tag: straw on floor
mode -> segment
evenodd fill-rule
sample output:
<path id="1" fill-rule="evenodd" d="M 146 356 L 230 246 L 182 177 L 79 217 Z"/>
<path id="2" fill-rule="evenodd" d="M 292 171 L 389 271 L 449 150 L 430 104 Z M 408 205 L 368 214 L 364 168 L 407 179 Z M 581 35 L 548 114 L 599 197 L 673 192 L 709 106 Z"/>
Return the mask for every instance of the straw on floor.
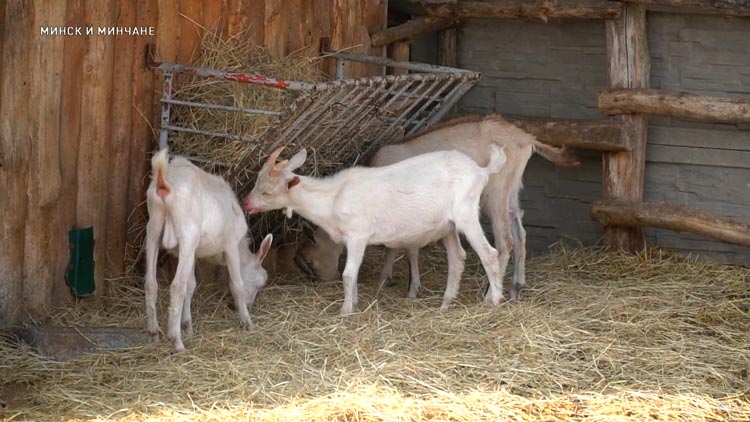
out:
<path id="1" fill-rule="evenodd" d="M 188 353 L 174 354 L 166 340 L 157 345 L 91 355 L 63 363 L 52 363 L 7 343 L 0 343 L 0 392 L 9 386 L 23 391 L 18 403 L 0 410 L 0 418 L 20 420 L 258 420 L 363 421 L 390 420 L 551 420 L 750 420 L 750 273 L 749 269 L 670 255 L 654 248 L 642 257 L 607 253 L 594 249 L 559 249 L 527 263 L 529 285 L 521 301 L 493 308 L 477 303 L 486 279 L 472 252 L 457 304 L 447 312 L 438 311 L 446 272 L 444 254 L 438 247 L 424 254 L 422 262 L 424 290 L 421 299 L 406 299 L 406 265 L 397 263 L 399 285 L 380 288 L 374 283 L 383 252 L 374 247 L 367 256 L 360 283 L 359 314 L 343 319 L 337 315 L 343 295 L 340 283 L 322 283 L 301 279 L 276 279 L 262 292 L 252 313 L 255 329 L 251 334 L 240 329 L 236 312 L 230 309 L 227 289 L 208 280 L 199 280 L 193 311 L 196 335 L 187 341 Z M 83 301 L 56 314 L 54 324 L 145 327 L 144 302 L 140 279 L 121 279 L 119 295 L 97 302 Z M 164 281 L 160 290 L 159 317 L 163 328 L 168 292 Z"/>

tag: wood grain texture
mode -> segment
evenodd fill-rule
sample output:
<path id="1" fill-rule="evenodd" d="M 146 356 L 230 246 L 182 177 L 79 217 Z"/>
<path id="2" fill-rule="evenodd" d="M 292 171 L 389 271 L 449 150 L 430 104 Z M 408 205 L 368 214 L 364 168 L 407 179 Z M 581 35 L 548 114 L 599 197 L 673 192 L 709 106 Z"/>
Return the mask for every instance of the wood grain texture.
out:
<path id="1" fill-rule="evenodd" d="M 457 29 L 455 28 L 449 28 L 438 31 L 437 52 L 437 64 L 441 66 L 454 67 L 458 67 L 457 52 Z"/>
<path id="2" fill-rule="evenodd" d="M 0 30 L 2 34 L 2 96 L 0 100 L 0 189 L 3 193 L 3 199 L 0 203 L 0 212 L 3 217 L 0 226 L 0 269 L 0 321 L 8 325 L 19 322 L 23 316 L 23 284 L 25 227 L 27 212 L 27 176 L 29 168 L 30 142 L 29 137 L 33 127 L 28 121 L 31 111 L 28 85 L 31 79 L 29 50 L 31 43 L 31 29 L 33 20 L 33 9 L 31 3 L 21 0 L 9 0 L 4 3 L 3 21 Z"/>
<path id="3" fill-rule="evenodd" d="M 80 227 L 94 226 L 95 248 L 95 272 L 97 295 L 105 293 L 106 242 L 107 226 L 106 216 L 109 155 L 110 141 L 111 108 L 113 73 L 114 45 L 115 37 L 103 35 L 93 35 L 86 38 L 86 55 L 83 62 L 80 143 L 78 159 L 78 187 L 77 220 Z M 85 4 L 85 13 L 89 22 L 95 22 L 100 26 L 114 26 L 116 9 L 104 8 L 95 0 L 87 0 Z"/>
<path id="4" fill-rule="evenodd" d="M 620 89 L 600 92 L 598 103 L 599 109 L 608 114 L 631 113 L 649 113 L 709 122 L 737 124 L 742 123 L 750 123 L 750 100 L 697 95 L 680 92 L 646 89 Z"/>
<path id="5" fill-rule="evenodd" d="M 411 39 L 416 36 L 423 33 L 444 29 L 455 25 L 457 21 L 451 18 L 429 17 L 417 17 L 402 24 L 380 31 L 370 34 L 372 47 L 381 47 L 397 41 L 402 41 Z"/>
<path id="6" fill-rule="evenodd" d="M 124 272 L 124 262 L 127 227 L 128 203 L 127 205 L 130 162 L 130 143 L 132 138 L 133 120 L 133 66 L 136 53 L 136 41 L 138 37 L 117 37 L 114 44 L 115 50 L 114 60 L 111 111 L 113 118 L 111 122 L 109 140 L 110 138 L 108 174 L 107 228 L 106 249 L 108 257 L 106 271 L 107 276 L 118 276 Z M 117 13 L 117 26 L 134 26 L 136 22 L 136 2 L 119 2 Z"/>
<path id="7" fill-rule="evenodd" d="M 525 0 L 502 0 L 489 2 L 481 1 L 456 1 L 410 0 L 403 0 L 394 4 L 394 10 L 409 14 L 442 17 L 476 18 L 513 19 L 538 20 L 546 21 L 550 19 L 614 19 L 618 17 L 623 5 L 610 1 L 582 1 L 556 2 L 548 0 L 529 1 Z"/>
<path id="8" fill-rule="evenodd" d="M 200 57 L 200 46 L 204 31 L 203 10 L 203 0 L 179 0 L 179 8 L 177 52 L 177 62 L 191 64 Z M 130 6 L 135 6 L 132 2 Z"/>
<path id="9" fill-rule="evenodd" d="M 395 42 L 387 46 L 388 57 L 395 60 L 404 61 L 409 61 L 410 57 L 410 43 L 406 42 Z M 388 68 L 388 74 L 397 75 L 401 75 L 408 74 L 408 69 L 396 68 Z"/>
<path id="10" fill-rule="evenodd" d="M 202 8 L 203 12 L 202 21 L 205 27 L 206 31 L 212 31 L 218 34 L 226 34 L 228 21 L 227 20 L 228 0 L 203 0 L 203 6 Z"/>
<path id="11" fill-rule="evenodd" d="M 630 125 L 624 122 L 616 121 L 575 120 L 526 118 L 506 115 L 505 118 L 510 122 L 537 137 L 539 141 L 556 146 L 565 146 L 573 148 L 607 152 L 616 152 L 632 150 L 630 129 Z"/>
<path id="12" fill-rule="evenodd" d="M 289 22 L 290 17 L 301 18 L 301 4 L 290 0 L 265 0 L 264 37 L 264 43 L 268 52 L 272 57 L 277 58 L 284 57 L 287 53 L 286 48 L 288 36 Z"/>
<path id="13" fill-rule="evenodd" d="M 750 222 L 730 218 L 688 207 L 671 205 L 660 203 L 648 203 L 611 201 L 592 203 L 591 212 L 592 219 L 605 226 L 644 227 L 655 227 L 668 229 L 679 232 L 689 232 L 725 242 L 742 245 L 750 246 Z"/>
<path id="14" fill-rule="evenodd" d="M 646 29 L 646 6 L 629 4 L 624 6 L 621 16 L 616 20 L 610 20 L 606 22 L 609 88 L 647 88 L 649 83 L 650 67 Z M 641 201 L 643 194 L 647 139 L 647 114 L 616 116 L 612 119 L 623 121 L 631 127 L 631 151 L 605 154 L 603 158 L 603 198 L 610 200 Z M 604 234 L 605 244 L 608 248 L 630 251 L 639 251 L 645 249 L 645 240 L 642 228 L 638 227 L 621 228 L 617 227 L 607 227 Z"/>
<path id="15" fill-rule="evenodd" d="M 705 11 L 713 12 L 727 16 L 750 16 L 750 0 L 622 0 L 631 3 L 649 4 L 658 5 L 662 5 L 692 10 Z"/>

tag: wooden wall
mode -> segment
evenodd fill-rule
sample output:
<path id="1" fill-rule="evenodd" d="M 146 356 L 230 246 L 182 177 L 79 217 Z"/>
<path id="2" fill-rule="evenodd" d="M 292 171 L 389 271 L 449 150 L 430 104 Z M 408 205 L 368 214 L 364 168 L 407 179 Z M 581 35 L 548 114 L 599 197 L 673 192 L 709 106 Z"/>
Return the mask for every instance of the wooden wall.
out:
<path id="1" fill-rule="evenodd" d="M 0 326 L 44 317 L 51 307 L 70 299 L 63 277 L 68 259 L 67 231 L 74 227 L 94 226 L 97 294 L 107 293 L 105 278 L 123 273 L 129 222 L 145 218 L 144 197 L 148 154 L 154 146 L 159 84 L 156 74 L 144 65 L 146 43 L 156 43 L 157 60 L 189 63 L 200 55 L 200 40 L 206 29 L 219 29 L 226 37 L 248 30 L 276 56 L 296 51 L 316 56 L 321 37 L 329 37 L 333 50 L 357 46 L 349 51 L 383 54 L 382 50 L 369 48 L 369 32 L 383 28 L 386 21 L 386 0 L 141 0 L 124 1 L 80 0 L 48 1 L 0 0 L 0 246 Z M 41 26 L 101 27 L 155 27 L 155 36 L 109 35 L 40 35 Z M 347 76 L 362 76 L 381 71 L 372 67 L 348 66 Z"/>

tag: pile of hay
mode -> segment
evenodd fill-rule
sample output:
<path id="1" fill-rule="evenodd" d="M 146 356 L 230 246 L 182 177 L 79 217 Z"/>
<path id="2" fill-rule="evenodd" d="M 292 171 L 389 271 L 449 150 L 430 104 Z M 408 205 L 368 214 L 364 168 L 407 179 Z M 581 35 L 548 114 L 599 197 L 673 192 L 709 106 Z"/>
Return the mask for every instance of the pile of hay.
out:
<path id="1" fill-rule="evenodd" d="M 247 333 L 240 330 L 236 313 L 228 308 L 227 290 L 200 279 L 194 303 L 195 336 L 187 341 L 188 353 L 174 354 L 165 340 L 158 345 L 86 356 L 63 363 L 49 362 L 8 343 L 0 343 L 0 390 L 22 389 L 18 399 L 0 411 L 4 420 L 203 420 L 303 420 L 326 421 L 434 420 L 503 420 L 536 421 L 652 419 L 669 420 L 750 420 L 750 270 L 666 254 L 656 249 L 643 256 L 608 254 L 596 249 L 558 249 L 549 255 L 528 262 L 528 287 L 521 301 L 493 308 L 476 302 L 487 279 L 471 252 L 457 305 L 447 312 L 438 311 L 446 272 L 443 253 L 437 248 L 424 255 L 423 299 L 406 299 L 406 265 L 396 263 L 401 285 L 378 289 L 375 279 L 383 252 L 374 248 L 368 253 L 360 281 L 359 314 L 343 319 L 337 315 L 343 296 L 340 283 L 317 283 L 304 280 L 275 280 L 262 292 L 252 313 L 256 331 Z M 121 280 L 119 294 L 96 303 L 83 301 L 55 315 L 55 324 L 145 327 L 144 302 L 140 280 Z M 159 315 L 163 329 L 168 289 L 161 285 Z"/>

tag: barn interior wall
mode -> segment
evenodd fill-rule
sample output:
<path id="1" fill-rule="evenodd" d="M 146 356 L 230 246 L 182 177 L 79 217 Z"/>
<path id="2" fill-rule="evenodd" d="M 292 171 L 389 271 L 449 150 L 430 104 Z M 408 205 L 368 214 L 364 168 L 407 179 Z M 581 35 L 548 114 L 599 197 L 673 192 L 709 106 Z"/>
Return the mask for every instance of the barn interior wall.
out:
<path id="1" fill-rule="evenodd" d="M 459 104 L 459 113 L 500 113 L 555 118 L 605 119 L 596 106 L 598 92 L 607 88 L 606 50 L 603 21 L 552 21 L 548 23 L 473 19 L 461 25 L 458 38 L 458 61 L 460 67 L 483 72 L 483 79 Z M 750 218 L 750 128 L 733 125 L 712 125 L 653 116 L 650 120 L 645 189 L 645 199 L 690 206 L 739 218 Z M 750 86 L 750 18 L 726 20 L 718 16 L 649 12 L 647 18 L 649 48 L 652 60 L 651 87 L 700 94 L 748 98 Z M 581 151 L 582 166 L 576 170 L 558 169 L 538 157 L 532 158 L 524 178 L 525 189 L 522 193 L 529 248 L 532 253 L 542 252 L 561 239 L 586 245 L 595 244 L 601 239 L 601 230 L 589 217 L 590 203 L 601 198 L 601 154 Z M 750 249 L 709 240 L 698 236 L 657 229 L 647 229 L 648 241 L 661 246 L 713 257 L 730 262 L 747 262 Z M 434 39 L 426 35 L 414 42 L 411 60 L 434 60 Z"/>
<path id="2" fill-rule="evenodd" d="M 321 38 L 329 38 L 331 48 L 382 56 L 383 48 L 370 48 L 369 33 L 383 27 L 386 20 L 386 0 L 147 0 L 119 1 L 69 0 L 52 2 L 17 0 L 0 1 L 0 240 L 0 327 L 15 324 L 29 319 L 42 320 L 52 308 L 72 299 L 63 279 L 69 256 L 67 233 L 73 227 L 94 226 L 97 294 L 107 294 L 107 279 L 124 273 L 127 251 L 139 250 L 125 246 L 137 244 L 140 234 L 132 227 L 144 227 L 148 156 L 155 146 L 160 82 L 156 73 L 145 65 L 146 44 L 155 43 L 157 60 L 191 64 L 200 54 L 200 40 L 207 29 L 216 29 L 228 38 L 247 31 L 273 55 L 295 54 L 318 56 Z M 41 27 L 154 27 L 154 36 L 112 35 L 41 35 Z M 354 64 L 345 68 L 345 76 L 365 76 L 383 72 L 380 67 Z M 334 66 L 331 60 L 318 62 L 329 72 Z"/>

